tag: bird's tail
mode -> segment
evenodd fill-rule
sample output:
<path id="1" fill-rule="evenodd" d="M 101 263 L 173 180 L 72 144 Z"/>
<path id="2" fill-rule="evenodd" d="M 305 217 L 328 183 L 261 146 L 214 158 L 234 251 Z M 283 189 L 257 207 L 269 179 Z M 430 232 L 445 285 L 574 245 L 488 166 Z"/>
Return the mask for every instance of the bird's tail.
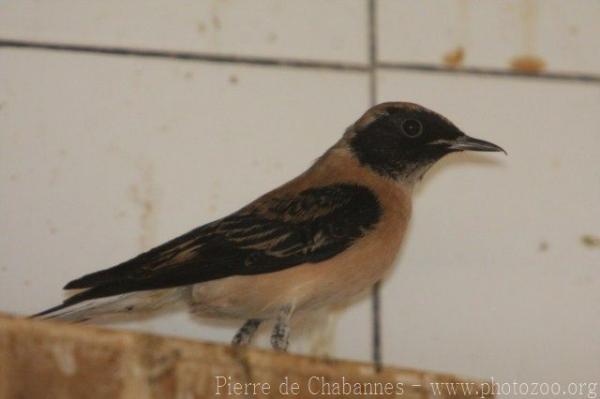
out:
<path id="1" fill-rule="evenodd" d="M 64 303 L 48 309 L 31 316 L 31 318 L 65 320 L 63 321 L 78 322 L 108 320 L 120 319 L 121 318 L 127 319 L 133 316 L 137 317 L 146 313 L 154 313 L 161 310 L 178 306 L 184 304 L 183 300 L 188 291 L 181 287 L 175 288 L 135 292 L 102 298 L 93 299 L 72 303 L 67 299 Z"/>

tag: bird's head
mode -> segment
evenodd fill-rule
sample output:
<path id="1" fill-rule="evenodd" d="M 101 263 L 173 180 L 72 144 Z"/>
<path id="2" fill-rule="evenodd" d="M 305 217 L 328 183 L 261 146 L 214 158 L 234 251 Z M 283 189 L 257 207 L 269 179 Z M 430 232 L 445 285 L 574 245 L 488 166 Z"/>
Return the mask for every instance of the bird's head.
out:
<path id="1" fill-rule="evenodd" d="M 430 110 L 416 104 L 403 102 L 388 102 L 372 107 L 353 125 L 348 130 L 345 136 L 345 141 L 360 163 L 387 177 L 412 181 L 420 179 L 430 166 L 447 154 L 460 151 L 505 151 L 500 147 L 492 143 L 467 136 L 448 119 Z"/>

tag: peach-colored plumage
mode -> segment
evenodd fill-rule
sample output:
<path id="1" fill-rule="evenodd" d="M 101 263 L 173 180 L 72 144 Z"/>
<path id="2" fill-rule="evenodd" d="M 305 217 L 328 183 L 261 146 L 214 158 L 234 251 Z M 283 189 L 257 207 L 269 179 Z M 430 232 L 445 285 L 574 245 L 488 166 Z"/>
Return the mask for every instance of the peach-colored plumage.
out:
<path id="1" fill-rule="evenodd" d="M 193 311 L 203 315 L 221 317 L 269 319 L 273 317 L 283 304 L 292 304 L 296 312 L 346 301 L 362 293 L 383 277 L 393 263 L 401 245 L 411 212 L 411 186 L 379 175 L 359 164 L 343 140 L 331 149 L 306 172 L 295 179 L 265 195 L 249 206 L 260 206 L 267 198 L 279 196 L 283 191 L 287 194 L 299 193 L 311 187 L 318 187 L 341 182 L 354 183 L 370 188 L 378 198 L 383 214 L 376 226 L 365 236 L 357 240 L 352 247 L 331 259 L 315 264 L 308 263 L 272 273 L 248 276 L 234 276 L 199 284 L 193 287 L 192 301 Z"/>
<path id="2" fill-rule="evenodd" d="M 92 273 L 70 282 L 65 288 L 86 289 L 60 304 L 37 315 L 82 322 L 116 314 L 155 310 L 176 304 L 189 306 L 192 313 L 226 318 L 243 318 L 248 320 L 234 337 L 233 344 L 247 344 L 262 320 L 277 319 L 270 341 L 275 349 L 287 349 L 290 321 L 293 313 L 345 303 L 366 291 L 385 276 L 398 254 L 410 219 L 412 189 L 431 165 L 446 155 L 458 151 L 504 151 L 494 144 L 467 136 L 447 119 L 436 113 L 413 103 L 382 103 L 370 109 L 348 128 L 343 137 L 303 174 L 252 202 L 233 214 L 199 227 L 160 246 L 111 268 Z"/>

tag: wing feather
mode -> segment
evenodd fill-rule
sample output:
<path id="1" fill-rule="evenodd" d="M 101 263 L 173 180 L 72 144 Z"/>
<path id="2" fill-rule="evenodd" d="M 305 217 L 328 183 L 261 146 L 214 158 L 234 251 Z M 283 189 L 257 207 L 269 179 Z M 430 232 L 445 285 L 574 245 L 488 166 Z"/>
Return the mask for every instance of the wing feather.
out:
<path id="1" fill-rule="evenodd" d="M 278 195 L 261 199 L 237 212 L 213 223 L 200 227 L 136 257 L 111 268 L 84 276 L 67 284 L 64 288 L 87 288 L 89 289 L 66 300 L 75 303 L 89 299 L 119 294 L 127 292 L 187 285 L 234 275 L 244 275 L 274 272 L 305 263 L 316 263 L 339 254 L 374 227 L 381 217 L 381 209 L 375 194 L 366 187 L 354 184 L 336 184 L 306 190 L 292 196 Z"/>

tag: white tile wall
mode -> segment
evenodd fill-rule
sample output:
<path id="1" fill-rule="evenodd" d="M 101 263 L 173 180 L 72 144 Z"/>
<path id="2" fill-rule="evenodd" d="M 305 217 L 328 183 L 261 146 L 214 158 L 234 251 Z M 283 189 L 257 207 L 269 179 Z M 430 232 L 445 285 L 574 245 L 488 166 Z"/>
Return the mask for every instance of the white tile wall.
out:
<path id="1" fill-rule="evenodd" d="M 600 232 L 600 172 L 595 149 L 600 148 L 600 89 L 596 86 L 525 80 L 419 73 L 393 72 L 380 75 L 381 101 L 396 98 L 397 93 L 438 110 L 455 122 L 468 134 L 497 143 L 508 151 L 508 155 L 452 155 L 440 162 L 428 175 L 416 195 L 412 229 L 396 271 L 384 288 L 385 352 L 388 358 L 429 368 L 507 380 L 552 381 L 595 380 L 600 369 L 600 342 L 597 335 L 600 297 L 600 250 L 586 247 L 581 236 Z"/>
<path id="2" fill-rule="evenodd" d="M 363 0 L 310 0 L 310 3 L 275 0 L 247 1 L 243 0 L 131 0 L 127 1 L 109 0 L 86 2 L 71 0 L 38 1 L 32 0 L 5 0 L 0 3 L 0 37 L 24 40 L 51 41 L 74 44 L 162 49 L 253 56 L 278 57 L 362 63 L 366 62 L 367 44 L 366 6 Z"/>
<path id="3" fill-rule="evenodd" d="M 444 65 L 446 56 L 457 62 L 456 49 L 463 48 L 462 66 L 510 69 L 514 60 L 523 56 L 535 57 L 544 64 L 543 70 L 553 72 L 569 72 L 600 74 L 600 62 L 598 38 L 600 34 L 600 2 L 585 0 L 509 0 L 505 1 L 485 0 L 408 0 L 404 1 L 388 0 L 379 0 L 380 42 L 380 59 L 387 62 L 418 63 Z"/>
<path id="4" fill-rule="evenodd" d="M 369 100 L 367 74 L 180 61 L 0 48 L 0 305 L 0 310 L 27 314 L 62 300 L 60 287 L 71 278 L 123 260 L 195 226 L 230 212 L 306 168 L 364 109 Z M 450 156 L 431 171 L 415 197 L 415 218 L 397 269 L 384 287 L 384 359 L 393 364 L 516 381 L 589 381 L 600 375 L 600 342 L 597 338 L 600 317 L 600 249 L 582 244 L 584 234 L 600 235 L 600 176 L 595 153 L 600 144 L 600 86 L 596 84 L 414 72 L 384 71 L 379 74 L 379 100 L 409 99 L 440 111 L 470 134 L 499 143 L 509 151 L 508 158 L 495 154 Z M 0 38 L 101 46 L 113 46 L 358 63 L 366 63 L 366 4 L 365 0 L 292 2 L 274 1 L 171 1 L 87 2 L 0 1 Z M 444 56 L 461 45 L 465 50 L 462 65 L 505 69 L 518 54 L 536 55 L 545 61 L 547 71 L 600 74 L 598 2 L 579 0 L 567 1 L 449 1 L 427 2 L 378 0 L 380 58 L 385 62 L 442 64 Z M 370 303 L 365 300 L 339 315 L 333 348 L 336 356 L 369 360 L 371 352 Z M 186 315 L 179 314 L 125 326 L 149 331 L 224 341 L 231 339 L 233 326 L 192 323 Z M 307 351 L 304 340 L 294 349 Z"/>

